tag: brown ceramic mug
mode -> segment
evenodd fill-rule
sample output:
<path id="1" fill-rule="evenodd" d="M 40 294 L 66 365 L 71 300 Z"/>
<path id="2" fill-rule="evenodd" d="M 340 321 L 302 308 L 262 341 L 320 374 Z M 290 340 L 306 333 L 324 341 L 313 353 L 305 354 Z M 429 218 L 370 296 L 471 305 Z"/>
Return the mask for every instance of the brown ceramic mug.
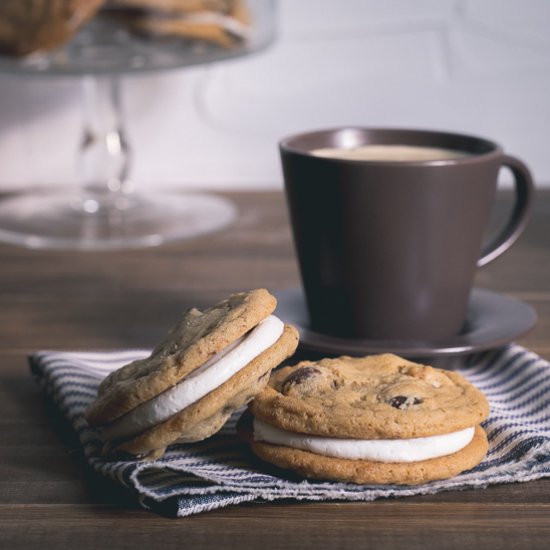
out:
<path id="1" fill-rule="evenodd" d="M 390 129 L 340 128 L 293 135 L 279 143 L 287 198 L 301 274 L 312 328 L 324 334 L 372 340 L 406 340 L 435 342 L 459 334 L 464 324 L 476 269 L 498 257 L 514 243 L 527 225 L 534 189 L 529 170 L 521 161 L 505 154 L 498 144 L 478 137 L 434 131 Z M 497 177 L 501 167 L 507 167 L 514 176 L 515 204 L 508 222 L 490 242 L 482 244 L 497 186 Z M 345 158 L 351 149 L 370 153 L 361 160 Z M 414 153 L 396 159 L 392 152 L 402 149 Z M 442 154 L 430 159 L 429 152 L 433 148 Z M 424 153 L 416 158 L 417 148 Z"/>

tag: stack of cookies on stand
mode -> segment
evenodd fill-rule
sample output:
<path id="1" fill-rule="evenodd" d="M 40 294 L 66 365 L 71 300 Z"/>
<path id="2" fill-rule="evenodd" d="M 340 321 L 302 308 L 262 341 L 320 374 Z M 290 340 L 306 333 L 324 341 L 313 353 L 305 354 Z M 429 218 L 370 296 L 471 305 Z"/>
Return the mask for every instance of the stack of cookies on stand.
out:
<path id="1" fill-rule="evenodd" d="M 66 44 L 91 20 L 100 16 L 116 22 L 123 28 L 144 37 L 168 37 L 180 39 L 194 44 L 207 43 L 223 48 L 232 48 L 244 43 L 249 39 L 253 22 L 245 0 L 25 0 L 1 0 L 0 5 L 0 55 L 9 55 L 19 57 L 52 51 Z"/>

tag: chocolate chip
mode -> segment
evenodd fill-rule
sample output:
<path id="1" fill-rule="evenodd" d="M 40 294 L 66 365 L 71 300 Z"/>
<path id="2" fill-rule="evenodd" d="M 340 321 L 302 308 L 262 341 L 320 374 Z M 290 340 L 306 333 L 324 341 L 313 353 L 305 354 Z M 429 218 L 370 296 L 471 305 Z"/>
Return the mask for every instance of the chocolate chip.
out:
<path id="1" fill-rule="evenodd" d="M 391 398 L 388 402 L 392 407 L 402 410 L 405 410 L 411 406 L 416 405 L 422 403 L 422 399 L 415 397 L 410 397 L 399 395 Z"/>
<path id="2" fill-rule="evenodd" d="M 313 377 L 320 374 L 320 370 L 314 367 L 303 367 L 293 372 L 283 381 L 282 386 L 282 393 L 286 394 L 291 387 L 295 385 L 303 383 L 304 381 Z"/>

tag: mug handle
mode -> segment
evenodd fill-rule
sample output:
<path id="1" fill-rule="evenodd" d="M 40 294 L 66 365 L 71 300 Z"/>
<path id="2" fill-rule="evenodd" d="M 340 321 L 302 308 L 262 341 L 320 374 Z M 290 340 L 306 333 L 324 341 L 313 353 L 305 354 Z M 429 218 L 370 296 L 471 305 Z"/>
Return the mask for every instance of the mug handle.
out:
<path id="1" fill-rule="evenodd" d="M 535 189 L 530 172 L 526 165 L 517 158 L 507 155 L 502 155 L 501 165 L 510 169 L 514 177 L 515 193 L 515 204 L 509 220 L 500 232 L 488 243 L 483 247 L 482 254 L 477 263 L 477 267 L 482 267 L 495 259 L 509 249 L 512 245 L 519 237 L 526 227 L 529 220 Z"/>

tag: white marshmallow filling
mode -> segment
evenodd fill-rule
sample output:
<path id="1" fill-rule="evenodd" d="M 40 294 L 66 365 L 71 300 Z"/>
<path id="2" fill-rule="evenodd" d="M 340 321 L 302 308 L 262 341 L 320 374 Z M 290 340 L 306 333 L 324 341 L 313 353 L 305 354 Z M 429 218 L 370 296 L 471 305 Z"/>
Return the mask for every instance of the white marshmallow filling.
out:
<path id="1" fill-rule="evenodd" d="M 254 440 L 294 448 L 329 457 L 356 460 L 367 460 L 377 462 L 396 463 L 415 462 L 449 455 L 466 447 L 473 439 L 475 428 L 471 427 L 447 434 L 407 439 L 385 439 L 371 440 L 331 438 L 313 435 L 297 434 L 280 429 L 254 418 L 253 426 L 254 432 Z"/>
<path id="2" fill-rule="evenodd" d="M 111 423 L 103 427 L 103 434 L 106 440 L 112 440 L 131 437 L 168 419 L 199 400 L 223 384 L 276 342 L 282 335 L 284 328 L 284 322 L 272 315 L 262 321 L 248 333 L 213 357 L 203 365 L 193 371 L 177 384 L 150 400 L 143 403 Z"/>

